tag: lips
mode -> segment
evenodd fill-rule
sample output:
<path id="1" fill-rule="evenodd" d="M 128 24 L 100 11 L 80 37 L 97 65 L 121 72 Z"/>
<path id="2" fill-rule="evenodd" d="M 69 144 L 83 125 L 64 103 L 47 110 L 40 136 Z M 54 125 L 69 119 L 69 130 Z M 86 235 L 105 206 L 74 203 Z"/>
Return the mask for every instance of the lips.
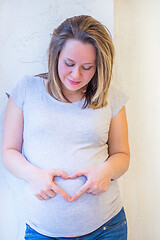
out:
<path id="1" fill-rule="evenodd" d="M 78 85 L 80 82 L 73 81 L 67 78 L 68 82 L 73 85 Z"/>

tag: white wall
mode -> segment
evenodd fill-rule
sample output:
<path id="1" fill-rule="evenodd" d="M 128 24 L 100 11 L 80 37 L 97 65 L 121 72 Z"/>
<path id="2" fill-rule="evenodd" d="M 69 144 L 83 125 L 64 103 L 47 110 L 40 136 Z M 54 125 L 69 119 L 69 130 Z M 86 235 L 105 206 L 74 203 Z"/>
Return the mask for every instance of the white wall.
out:
<path id="1" fill-rule="evenodd" d="M 160 75 L 160 17 L 159 13 L 160 5 L 160 1 L 152 0 L 115 0 L 114 15 L 114 40 L 117 54 L 114 72 L 115 80 L 125 91 L 129 95 L 130 99 L 127 106 L 131 153 L 131 164 L 129 170 L 121 180 L 122 184 L 121 186 L 122 194 L 126 208 L 129 221 L 129 240 L 160 240 L 160 231 L 159 227 L 160 221 L 160 137 Z"/>
<path id="2" fill-rule="evenodd" d="M 9 0 L 5 0 L 0 2 L 0 68 L 1 77 L 0 84 L 0 111 L 1 115 L 0 122 L 0 142 L 2 135 L 2 127 L 3 113 L 8 99 L 4 96 L 5 91 L 16 83 L 21 76 L 28 74 L 36 74 L 47 71 L 47 50 L 50 39 L 50 35 L 56 26 L 67 17 L 82 14 L 86 14 L 91 15 L 99 20 L 107 26 L 113 32 L 113 0 L 62 0 L 44 0 L 17 0 L 13 1 Z M 0 204 L 0 240 L 22 240 L 24 231 L 23 190 L 24 182 L 16 179 L 7 172 L 0 162 L 0 187 L 1 191 Z"/>

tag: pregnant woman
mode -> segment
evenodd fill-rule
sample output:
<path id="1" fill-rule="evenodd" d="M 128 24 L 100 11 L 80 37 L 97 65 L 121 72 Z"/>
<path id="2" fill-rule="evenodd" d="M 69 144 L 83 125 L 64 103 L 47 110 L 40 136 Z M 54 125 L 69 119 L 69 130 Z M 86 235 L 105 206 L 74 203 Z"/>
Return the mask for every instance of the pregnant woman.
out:
<path id="1" fill-rule="evenodd" d="M 4 165 L 14 176 L 26 180 L 25 196 L 27 209 L 25 239 L 49 239 L 84 239 L 89 240 L 94 239 L 127 240 L 127 222 L 117 183 L 117 179 L 123 175 L 128 169 L 130 156 L 128 140 L 128 132 L 125 108 L 128 97 L 111 84 L 112 71 L 114 55 L 114 48 L 109 31 L 106 27 L 90 16 L 81 15 L 67 19 L 54 30 L 49 47 L 48 62 L 48 73 L 31 76 L 24 76 L 11 91 L 7 91 L 8 101 L 4 122 L 2 149 L 2 156 Z"/>

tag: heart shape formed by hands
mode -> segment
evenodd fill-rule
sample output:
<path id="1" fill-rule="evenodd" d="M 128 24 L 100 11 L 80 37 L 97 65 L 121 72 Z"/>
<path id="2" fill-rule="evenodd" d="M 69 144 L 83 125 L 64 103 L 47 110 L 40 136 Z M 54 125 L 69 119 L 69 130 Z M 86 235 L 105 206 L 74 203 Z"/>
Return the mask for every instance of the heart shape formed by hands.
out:
<path id="1" fill-rule="evenodd" d="M 73 179 L 69 178 L 70 179 L 64 179 L 60 177 L 56 176 L 55 178 L 54 176 L 54 183 L 65 192 L 71 197 L 84 185 L 87 179 L 85 176 L 81 176 Z"/>

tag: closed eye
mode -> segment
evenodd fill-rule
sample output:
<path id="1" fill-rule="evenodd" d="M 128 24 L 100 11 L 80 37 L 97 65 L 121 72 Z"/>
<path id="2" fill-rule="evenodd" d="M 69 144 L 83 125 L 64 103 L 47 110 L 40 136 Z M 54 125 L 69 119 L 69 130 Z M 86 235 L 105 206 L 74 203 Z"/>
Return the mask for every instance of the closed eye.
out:
<path id="1" fill-rule="evenodd" d="M 76 64 L 73 63 L 70 63 L 66 61 L 64 61 L 66 65 L 66 66 L 71 67 L 72 67 Z M 84 66 L 81 67 L 85 70 L 89 70 L 94 66 L 88 66 L 90 67 Z"/>
<path id="2" fill-rule="evenodd" d="M 73 63 L 69 63 L 66 61 L 64 61 L 66 65 L 70 67 L 74 66 L 74 64 Z"/>
<path id="3" fill-rule="evenodd" d="M 86 70 L 90 70 L 92 67 L 93 66 L 87 67 L 83 66 L 83 69 Z"/>

